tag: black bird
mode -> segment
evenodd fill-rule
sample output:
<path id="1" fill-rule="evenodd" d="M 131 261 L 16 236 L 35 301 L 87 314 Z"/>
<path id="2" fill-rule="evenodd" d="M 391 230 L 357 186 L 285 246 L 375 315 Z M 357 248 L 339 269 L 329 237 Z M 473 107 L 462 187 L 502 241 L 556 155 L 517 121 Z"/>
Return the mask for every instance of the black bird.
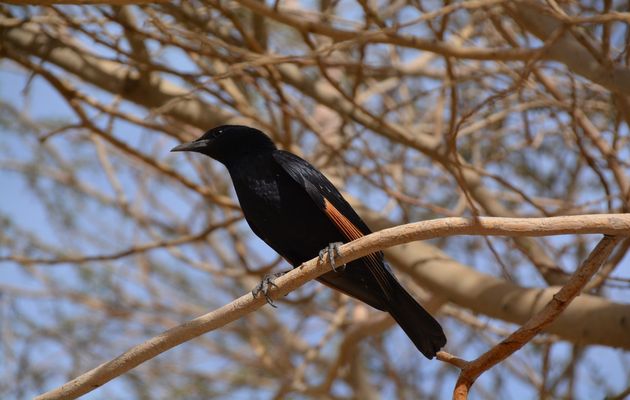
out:
<path id="1" fill-rule="evenodd" d="M 331 243 L 351 241 L 372 232 L 328 179 L 308 162 L 291 153 L 277 149 L 269 137 L 259 130 L 244 126 L 224 125 L 210 130 L 194 141 L 177 146 L 170 151 L 190 151 L 204 154 L 226 165 L 231 177 L 246 220 L 254 233 L 295 267 L 317 256 L 322 248 L 332 252 Z M 362 301 L 377 309 L 389 312 L 421 352 L 430 360 L 446 343 L 446 337 L 440 325 L 400 284 L 384 261 L 382 252 L 372 254 L 349 263 L 345 268 L 327 273 L 318 278 L 320 282 Z"/>

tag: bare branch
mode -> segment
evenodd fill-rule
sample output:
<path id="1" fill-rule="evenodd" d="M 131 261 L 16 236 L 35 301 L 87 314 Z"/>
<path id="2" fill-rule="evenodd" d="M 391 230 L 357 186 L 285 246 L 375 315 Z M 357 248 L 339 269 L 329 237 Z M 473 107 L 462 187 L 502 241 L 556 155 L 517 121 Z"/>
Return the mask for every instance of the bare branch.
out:
<path id="1" fill-rule="evenodd" d="M 540 236 L 544 234 L 595 233 L 630 235 L 630 213 L 617 215 L 590 215 L 566 217 L 525 219 L 483 218 L 468 220 L 461 218 L 448 218 L 440 220 L 419 222 L 388 229 L 371 234 L 340 247 L 340 256 L 337 262 L 344 264 L 366 255 L 395 245 L 447 235 L 466 234 L 486 235 L 491 233 L 507 235 L 525 235 Z M 38 396 L 36 400 L 70 399 L 78 397 L 89 392 L 146 361 L 184 342 L 228 324 L 261 307 L 266 303 L 263 297 L 254 298 L 250 293 L 214 311 L 171 329 L 129 350 L 113 360 L 103 364 L 56 389 Z M 277 279 L 269 294 L 272 299 L 278 299 L 307 282 L 331 270 L 331 266 L 327 262 L 321 263 L 317 257 Z M 574 275 L 580 277 L 580 286 L 572 280 L 565 286 L 572 290 L 576 288 L 577 292 L 561 301 L 554 316 L 564 309 L 596 270 L 590 261 L 584 264 L 590 267 L 590 274 L 586 275 L 580 270 Z M 545 324 L 531 335 L 533 336 L 553 319 L 545 320 Z M 598 252 L 596 261 L 603 261 L 601 252 Z M 607 239 L 606 243 L 617 243 L 612 239 Z M 603 223 L 612 221 L 612 228 Z"/>
<path id="2" fill-rule="evenodd" d="M 570 280 L 554 295 L 552 300 L 526 323 L 507 338 L 473 361 L 461 365 L 462 370 L 455 386 L 453 400 L 466 400 L 471 387 L 480 375 L 502 361 L 521 348 L 546 327 L 551 324 L 582 290 L 600 267 L 607 259 L 621 238 L 605 236 L 598 244 L 588 257 L 572 276 Z"/>

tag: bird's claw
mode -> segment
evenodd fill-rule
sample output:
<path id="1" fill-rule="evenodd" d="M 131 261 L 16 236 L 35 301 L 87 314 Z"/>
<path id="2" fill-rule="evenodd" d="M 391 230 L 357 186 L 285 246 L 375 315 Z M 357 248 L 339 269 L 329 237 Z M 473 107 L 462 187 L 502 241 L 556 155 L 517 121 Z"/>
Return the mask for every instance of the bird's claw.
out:
<path id="1" fill-rule="evenodd" d="M 254 298 L 256 298 L 262 293 L 264 296 L 267 303 L 276 309 L 278 307 L 273 303 L 273 299 L 269 296 L 269 292 L 272 287 L 278 287 L 273 280 L 285 274 L 285 272 L 266 274 L 260 282 L 251 292 Z"/>
<path id="2" fill-rule="evenodd" d="M 333 242 L 328 244 L 328 246 L 323 249 L 319 252 L 318 258 L 320 262 L 323 262 L 326 254 L 328 255 L 328 260 L 331 265 L 333 272 L 342 272 L 345 268 L 347 264 L 343 264 L 340 268 L 336 268 L 335 257 L 340 257 L 341 255 L 339 250 L 339 246 L 344 244 L 341 242 Z"/>

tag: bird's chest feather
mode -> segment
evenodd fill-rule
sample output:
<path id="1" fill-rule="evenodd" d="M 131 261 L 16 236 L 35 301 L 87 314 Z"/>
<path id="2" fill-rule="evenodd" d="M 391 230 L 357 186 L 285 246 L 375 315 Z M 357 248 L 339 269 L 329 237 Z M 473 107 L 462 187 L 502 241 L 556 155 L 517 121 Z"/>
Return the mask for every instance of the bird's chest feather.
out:
<path id="1" fill-rule="evenodd" d="M 237 195 L 246 220 L 254 232 L 269 245 L 293 263 L 310 259 L 321 249 L 331 242 L 340 240 L 335 229 L 306 191 L 272 160 L 251 160 L 248 164 L 239 166 L 238 173 L 231 173 Z"/>
<path id="2" fill-rule="evenodd" d="M 266 232 L 273 231 L 280 231 L 284 234 L 302 230 L 309 222 L 313 213 L 321 213 L 303 189 L 296 184 L 290 177 L 280 171 L 273 171 L 277 168 L 271 168 L 267 171 L 256 170 L 242 177 L 234 182 L 241 207 L 250 225 L 254 222 L 256 226 L 255 230 Z"/>
<path id="3" fill-rule="evenodd" d="M 280 181 L 285 180 L 279 174 L 272 171 L 266 171 L 256 170 L 249 173 L 234 180 L 235 189 L 241 206 L 246 216 L 250 215 L 265 221 L 269 219 L 276 219 L 283 215 L 287 210 L 283 210 L 283 192 L 282 187 L 286 185 Z"/>

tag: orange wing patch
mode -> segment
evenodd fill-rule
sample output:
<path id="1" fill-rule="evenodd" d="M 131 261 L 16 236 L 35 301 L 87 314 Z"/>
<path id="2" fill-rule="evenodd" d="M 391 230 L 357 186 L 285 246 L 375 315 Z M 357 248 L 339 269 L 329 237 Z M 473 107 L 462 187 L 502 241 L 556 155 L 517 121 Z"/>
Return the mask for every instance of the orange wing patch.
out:
<path id="1" fill-rule="evenodd" d="M 324 197 L 324 211 L 331 220 L 341 231 L 346 238 L 350 241 L 357 239 L 365 235 L 349 220 L 326 199 Z M 377 255 L 372 253 L 362 258 L 366 261 L 367 267 L 376 279 L 383 292 L 388 296 L 389 283 L 388 274 Z"/>
<path id="2" fill-rule="evenodd" d="M 349 241 L 357 239 L 365 235 L 350 221 L 340 212 L 326 199 L 324 197 L 324 211 L 333 222 L 339 228 Z"/>

